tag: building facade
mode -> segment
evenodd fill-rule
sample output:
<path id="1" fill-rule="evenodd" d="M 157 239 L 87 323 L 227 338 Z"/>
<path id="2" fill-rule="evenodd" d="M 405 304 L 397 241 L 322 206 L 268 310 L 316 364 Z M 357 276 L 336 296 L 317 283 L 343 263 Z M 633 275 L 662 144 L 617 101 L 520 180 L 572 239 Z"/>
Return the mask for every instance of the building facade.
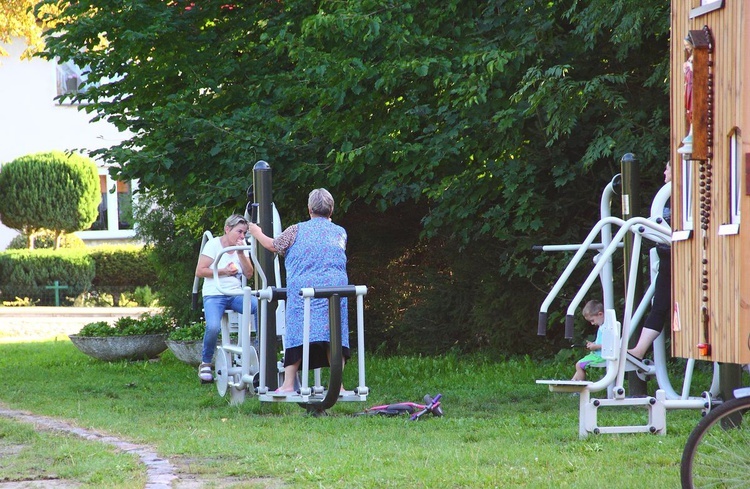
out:
<path id="1" fill-rule="evenodd" d="M 76 90 L 85 84 L 85 72 L 74 66 L 61 64 L 39 58 L 21 59 L 21 53 L 27 48 L 22 38 L 14 38 L 11 43 L 2 45 L 10 55 L 0 59 L 0 165 L 29 154 L 56 150 L 81 152 L 113 146 L 130 137 L 129 133 L 120 132 L 111 124 L 104 121 L 90 122 L 93 117 L 68 102 L 61 104 L 55 101 L 55 97 L 65 91 Z M 102 196 L 98 219 L 89 230 L 76 233 L 88 244 L 113 243 L 133 240 L 135 234 L 132 213 L 134 182 L 117 182 L 111 179 L 105 166 L 98 163 Z M 0 250 L 4 250 L 18 232 L 0 224 Z"/>
<path id="2" fill-rule="evenodd" d="M 744 84 L 750 79 L 750 2 L 733 0 L 672 0 L 671 27 L 671 158 L 673 171 L 672 214 L 672 346 L 675 356 L 738 364 L 750 364 L 750 225 L 740 223 L 750 217 L 750 88 Z"/>

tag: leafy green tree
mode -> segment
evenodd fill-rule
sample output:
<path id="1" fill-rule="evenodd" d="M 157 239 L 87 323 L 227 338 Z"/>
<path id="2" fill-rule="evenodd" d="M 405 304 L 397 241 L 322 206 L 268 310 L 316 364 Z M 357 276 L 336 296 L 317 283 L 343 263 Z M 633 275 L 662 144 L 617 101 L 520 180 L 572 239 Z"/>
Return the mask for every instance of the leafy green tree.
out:
<path id="1" fill-rule="evenodd" d="M 0 192 L 4 197 L 0 201 L 0 215 L 4 224 L 29 236 L 30 248 L 34 248 L 34 234 L 43 229 L 49 229 L 55 233 L 55 250 L 59 247 L 61 236 L 65 233 L 70 233 L 88 228 L 95 221 L 101 199 L 97 166 L 92 159 L 76 154 L 67 154 L 58 151 L 24 156 L 3 165 L 0 171 Z"/>
<path id="2" fill-rule="evenodd" d="M 57 6 L 49 5 L 44 7 L 35 13 L 34 8 L 37 0 L 3 0 L 0 4 L 0 42 L 8 44 L 13 36 L 23 37 L 27 43 L 27 47 L 22 56 L 28 58 L 44 48 L 43 33 L 47 26 L 41 18 L 47 14 L 58 14 Z M 0 56 L 7 56 L 7 52 L 0 45 Z"/>
<path id="3" fill-rule="evenodd" d="M 508 235 L 492 223 L 511 206 L 521 232 L 542 226 L 537 211 L 549 203 L 539 191 L 564 187 L 597 165 L 609 169 L 615 157 L 634 148 L 646 162 L 665 156 L 668 5 L 645 5 L 634 0 L 611 2 L 478 2 L 459 1 L 394 3 L 378 0 L 347 2 L 265 1 L 231 5 L 219 0 L 196 3 L 135 1 L 120 9 L 121 2 L 72 2 L 65 11 L 69 20 L 58 24 L 48 52 L 90 67 L 93 79 L 113 79 L 76 97 L 111 121 L 138 134 L 134 138 L 102 152 L 114 160 L 116 172 L 126 178 L 139 178 L 144 188 L 167 189 L 167 196 L 211 206 L 229 202 L 246 183 L 250 164 L 265 158 L 291 183 L 278 189 L 283 198 L 320 181 L 345 190 L 346 200 L 366 199 L 383 209 L 406 200 L 429 199 L 434 208 L 424 223 L 433 231 L 451 226 L 467 240 L 478 234 Z M 450 224 L 469 215 L 485 217 L 467 230 Z"/>
<path id="4" fill-rule="evenodd" d="M 644 164 L 644 179 L 655 182 L 668 152 L 668 67 L 669 3 L 631 0 L 538 2 L 529 0 L 477 1 L 459 0 L 392 2 L 384 0 L 329 1 L 273 0 L 228 3 L 224 0 L 154 2 L 147 0 L 82 0 L 68 4 L 53 33 L 45 56 L 72 59 L 103 83 L 73 97 L 88 103 L 82 107 L 136 134 L 120 145 L 99 151 L 119 178 L 136 179 L 165 205 L 199 209 L 204 222 L 216 222 L 230 209 L 240 208 L 253 163 L 262 158 L 272 163 L 275 177 L 274 199 L 290 222 L 301 216 L 307 191 L 316 185 L 331 188 L 342 212 L 354 204 L 388 212 L 407 206 L 420 210 L 425 253 L 446 258 L 440 264 L 426 258 L 436 273 L 429 283 L 411 283 L 415 294 L 406 309 L 417 309 L 460 288 L 465 305 L 445 311 L 445 302 L 428 314 L 410 314 L 420 326 L 461 320 L 476 339 L 501 316 L 516 324 L 527 323 L 560 265 L 560 258 L 540 256 L 530 251 L 532 243 L 577 241 L 597 216 L 600 189 L 617 173 L 617 161 L 624 152 L 635 152 Z M 480 291 L 481 286 L 503 291 L 500 298 Z M 55 0 L 45 0 L 40 5 L 58 5 Z"/>

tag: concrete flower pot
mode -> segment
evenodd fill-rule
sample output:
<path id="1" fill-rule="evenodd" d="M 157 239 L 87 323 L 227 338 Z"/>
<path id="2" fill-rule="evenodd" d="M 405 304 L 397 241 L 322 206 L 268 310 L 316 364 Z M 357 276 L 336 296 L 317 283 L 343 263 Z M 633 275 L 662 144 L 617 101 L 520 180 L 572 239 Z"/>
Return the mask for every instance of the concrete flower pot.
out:
<path id="1" fill-rule="evenodd" d="M 103 337 L 81 336 L 76 334 L 68 336 L 72 342 L 81 352 L 98 359 L 106 361 L 131 360 L 145 360 L 154 358 L 167 349 L 166 340 L 167 334 L 134 335 L 130 336 L 107 336 Z"/>
<path id="2" fill-rule="evenodd" d="M 166 343 L 169 349 L 175 356 L 179 360 L 190 365 L 195 366 L 200 365 L 202 358 L 203 340 L 166 340 Z"/>

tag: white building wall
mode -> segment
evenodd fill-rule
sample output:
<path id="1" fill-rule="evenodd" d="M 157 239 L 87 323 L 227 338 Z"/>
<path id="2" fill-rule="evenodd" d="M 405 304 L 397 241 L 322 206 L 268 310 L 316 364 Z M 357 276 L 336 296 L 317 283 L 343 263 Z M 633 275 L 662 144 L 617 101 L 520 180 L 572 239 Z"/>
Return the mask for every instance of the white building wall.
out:
<path id="1" fill-rule="evenodd" d="M 78 106 L 60 105 L 53 99 L 57 96 L 56 73 L 57 63 L 37 58 L 22 60 L 20 56 L 26 46 L 22 39 L 16 37 L 11 44 L 1 44 L 10 56 L 0 58 L 0 165 L 28 154 L 55 150 L 68 151 L 79 149 L 92 150 L 115 145 L 130 137 L 130 133 L 121 133 L 113 125 L 103 121 L 92 123 L 93 114 L 78 110 Z M 109 241 L 133 237 L 133 230 L 85 231 L 84 240 Z M 0 224 L 0 250 L 5 249 L 17 232 Z M 106 174 L 106 169 L 100 168 L 100 174 Z"/>

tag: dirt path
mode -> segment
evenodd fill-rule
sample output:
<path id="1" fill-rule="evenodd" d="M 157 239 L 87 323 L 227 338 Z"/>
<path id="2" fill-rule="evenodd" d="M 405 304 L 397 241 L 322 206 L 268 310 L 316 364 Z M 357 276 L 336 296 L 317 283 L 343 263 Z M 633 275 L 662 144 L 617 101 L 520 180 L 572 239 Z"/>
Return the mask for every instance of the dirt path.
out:
<path id="1" fill-rule="evenodd" d="M 172 482 L 178 478 L 172 465 L 169 461 L 161 458 L 151 449 L 147 446 L 134 444 L 109 435 L 76 427 L 62 421 L 29 413 L 13 410 L 0 406 L 0 416 L 11 418 L 18 421 L 34 424 L 38 429 L 72 434 L 87 440 L 105 443 L 125 452 L 136 454 L 147 469 L 147 482 L 145 488 L 150 489 L 168 489 L 173 487 Z M 44 480 L 45 487 L 71 487 L 68 481 Z M 0 484 L 0 488 L 13 487 Z M 58 483 L 67 484 L 62 486 L 54 485 Z"/>
<path id="2" fill-rule="evenodd" d="M 61 420 L 10 409 L 0 404 L 0 416 L 21 422 L 33 424 L 38 430 L 71 434 L 89 441 L 105 443 L 121 451 L 137 455 L 147 471 L 147 481 L 144 489 L 200 489 L 206 487 L 225 489 L 243 484 L 252 483 L 254 487 L 260 487 L 262 483 L 268 488 L 279 488 L 284 485 L 272 479 L 262 479 L 248 480 L 235 477 L 199 478 L 178 468 L 168 460 L 160 457 L 152 447 L 133 443 L 102 432 L 83 429 Z M 28 489 L 32 488 L 69 489 L 80 487 L 78 482 L 61 479 L 30 480 L 0 483 L 0 489 Z M 2 450 L 14 454 L 14 447 L 5 446 Z"/>
<path id="3" fill-rule="evenodd" d="M 230 477 L 203 479 L 198 478 L 182 467 L 160 457 L 152 447 L 135 444 L 102 432 L 83 429 L 61 420 L 10 409 L 0 403 L 0 416 L 35 425 L 38 430 L 71 434 L 90 441 L 108 444 L 121 451 L 136 454 L 147 469 L 146 489 L 200 489 L 206 487 L 224 489 L 250 483 L 255 487 L 281 488 L 284 484 L 275 479 L 251 480 Z M 0 307 L 0 342 L 23 342 L 56 339 L 67 340 L 67 335 L 77 333 L 86 323 L 104 320 L 111 322 L 122 316 L 138 316 L 148 310 L 144 308 L 114 308 L 104 309 L 82 308 L 49 308 L 43 307 L 21 308 Z M 31 480 L 0 483 L 0 489 L 73 489 L 82 486 L 75 481 L 56 479 Z M 3 446 L 3 450 L 9 454 L 24 447 Z"/>

